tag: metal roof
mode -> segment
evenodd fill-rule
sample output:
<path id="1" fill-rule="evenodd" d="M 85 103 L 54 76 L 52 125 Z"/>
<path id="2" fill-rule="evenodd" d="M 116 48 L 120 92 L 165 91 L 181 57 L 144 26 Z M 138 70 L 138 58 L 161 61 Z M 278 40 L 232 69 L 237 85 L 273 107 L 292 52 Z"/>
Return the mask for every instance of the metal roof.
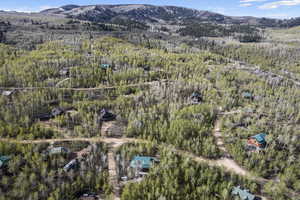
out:
<path id="1" fill-rule="evenodd" d="M 253 200 L 255 199 L 255 195 L 252 195 L 251 192 L 250 194 L 248 190 L 242 190 L 239 185 L 238 187 L 234 187 L 233 191 L 232 192 L 233 195 L 239 195 L 240 199 L 243 200 Z"/>
<path id="2" fill-rule="evenodd" d="M 56 147 L 51 149 L 50 148 L 49 154 L 53 155 L 53 154 L 68 153 L 69 152 L 67 148 L 63 147 Z"/>
<path id="3" fill-rule="evenodd" d="M 15 92 L 13 91 L 3 91 L 2 94 L 4 96 L 9 96 L 13 94 Z"/>
<path id="4" fill-rule="evenodd" d="M 255 140 L 261 144 L 266 143 L 265 136 L 266 138 L 266 134 L 265 133 L 261 133 L 256 135 L 251 137 L 252 138 L 256 139 Z"/>
<path id="5" fill-rule="evenodd" d="M 159 160 L 154 157 L 139 156 L 135 156 L 131 162 L 130 163 L 130 167 L 135 168 L 150 169 L 151 165 L 152 167 L 153 162 L 155 162 Z"/>
<path id="6" fill-rule="evenodd" d="M 242 93 L 243 97 L 245 97 L 249 98 L 253 96 L 252 93 L 248 92 L 244 92 Z"/>
<path id="7" fill-rule="evenodd" d="M 4 165 L 8 163 L 11 158 L 8 156 L 1 156 L 0 159 L 0 168 Z"/>
<path id="8" fill-rule="evenodd" d="M 108 64 L 102 64 L 99 66 L 103 69 L 107 69 L 110 68 L 110 65 Z"/>

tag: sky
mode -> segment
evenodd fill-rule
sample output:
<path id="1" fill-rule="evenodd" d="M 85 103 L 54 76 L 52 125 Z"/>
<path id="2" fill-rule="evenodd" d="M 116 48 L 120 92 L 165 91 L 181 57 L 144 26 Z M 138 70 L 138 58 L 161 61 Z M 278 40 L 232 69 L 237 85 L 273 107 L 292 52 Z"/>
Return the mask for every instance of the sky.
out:
<path id="1" fill-rule="evenodd" d="M 231 16 L 254 16 L 259 17 L 282 18 L 300 17 L 300 0 L 0 0 L 0 10 L 12 11 L 27 12 L 35 12 L 46 9 L 55 7 L 59 7 L 63 5 L 71 4 L 82 5 L 105 4 L 142 4 L 165 5 L 184 6 L 182 7 L 192 8 L 200 10 L 206 10 L 215 12 Z"/>

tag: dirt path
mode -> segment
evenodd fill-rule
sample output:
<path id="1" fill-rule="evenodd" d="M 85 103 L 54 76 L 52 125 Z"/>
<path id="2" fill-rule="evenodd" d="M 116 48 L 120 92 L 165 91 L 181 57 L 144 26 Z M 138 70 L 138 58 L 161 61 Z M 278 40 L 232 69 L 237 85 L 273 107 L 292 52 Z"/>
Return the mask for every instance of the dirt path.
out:
<path id="1" fill-rule="evenodd" d="M 63 80 L 62 80 L 56 84 L 56 87 L 58 87 L 63 83 L 69 80 L 71 80 L 71 78 L 67 78 Z"/>
<path id="2" fill-rule="evenodd" d="M 156 81 L 148 82 L 133 84 L 126 85 L 108 86 L 103 86 L 92 88 L 68 88 L 50 87 L 0 87 L 0 90 L 30 90 L 47 89 L 53 89 L 62 90 L 79 91 L 91 91 L 107 89 L 115 89 L 121 87 L 134 87 L 145 86 L 154 85 L 160 82 L 165 82 L 169 80 L 162 80 L 160 81 Z"/>
<path id="3" fill-rule="evenodd" d="M 127 142 L 119 141 L 119 142 L 111 143 L 109 144 L 108 159 L 109 177 L 109 181 L 110 183 L 113 187 L 114 200 L 120 200 L 120 192 L 121 188 L 118 177 L 117 169 L 117 165 L 115 157 L 116 156 L 116 152 L 120 146 L 121 146 Z"/>

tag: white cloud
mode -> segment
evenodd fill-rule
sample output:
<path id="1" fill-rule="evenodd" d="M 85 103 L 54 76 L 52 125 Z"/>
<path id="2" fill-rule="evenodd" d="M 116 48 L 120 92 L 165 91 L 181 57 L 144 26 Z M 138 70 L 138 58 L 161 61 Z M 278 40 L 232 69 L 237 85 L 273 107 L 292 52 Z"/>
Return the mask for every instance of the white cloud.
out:
<path id="1" fill-rule="evenodd" d="M 10 9 L 5 9 L 7 8 L 2 9 L 2 10 L 10 12 L 11 11 L 21 12 L 28 13 L 33 12 L 35 11 L 31 9 L 33 8 L 25 7 L 18 7 L 20 8 Z"/>
<path id="2" fill-rule="evenodd" d="M 244 3 L 239 5 L 241 6 L 239 7 L 249 7 L 253 5 L 250 3 Z"/>
<path id="3" fill-rule="evenodd" d="M 240 3 L 244 3 L 257 2 L 264 2 L 268 0 L 240 0 Z"/>
<path id="4" fill-rule="evenodd" d="M 53 6 L 49 6 L 45 5 L 46 6 L 41 6 L 37 8 L 35 7 L 18 7 L 13 9 L 1 8 L 0 9 L 1 10 L 10 12 L 11 11 L 22 12 L 26 13 L 39 12 L 43 10 L 49 9 L 54 7 Z"/>
<path id="5" fill-rule="evenodd" d="M 41 6 L 39 7 L 39 11 L 50 9 L 55 7 L 47 5 L 46 5 L 45 6 Z"/>
<path id="6" fill-rule="evenodd" d="M 300 0 L 280 0 L 282 1 L 278 1 L 262 4 L 264 5 L 259 6 L 260 9 L 274 9 L 278 8 L 282 6 L 293 6 L 300 5 Z"/>

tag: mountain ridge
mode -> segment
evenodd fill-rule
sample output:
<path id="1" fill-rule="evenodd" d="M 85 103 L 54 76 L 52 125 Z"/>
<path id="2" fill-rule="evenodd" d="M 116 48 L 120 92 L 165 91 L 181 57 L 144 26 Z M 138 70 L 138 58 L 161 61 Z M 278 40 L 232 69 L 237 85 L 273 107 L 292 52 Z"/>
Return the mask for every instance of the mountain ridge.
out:
<path id="1" fill-rule="evenodd" d="M 260 19 L 266 19 L 268 18 L 260 18 L 248 16 L 243 16 L 239 17 L 229 16 L 209 11 L 168 5 L 164 6 L 158 6 L 147 4 L 117 4 L 113 5 L 105 4 L 103 5 L 99 4 L 97 5 L 87 5 L 83 6 L 73 5 L 66 5 L 58 8 L 54 8 L 41 11 L 40 13 L 46 14 L 63 15 L 68 17 L 82 20 L 86 20 L 96 22 L 108 22 L 116 18 L 125 18 L 141 22 L 151 23 L 159 22 L 163 21 L 168 23 L 192 21 L 199 22 L 210 22 L 222 24 L 245 24 L 250 23 L 254 25 L 258 25 L 261 24 Z M 269 22 L 271 20 L 273 23 L 279 21 L 276 19 L 268 19 Z"/>

